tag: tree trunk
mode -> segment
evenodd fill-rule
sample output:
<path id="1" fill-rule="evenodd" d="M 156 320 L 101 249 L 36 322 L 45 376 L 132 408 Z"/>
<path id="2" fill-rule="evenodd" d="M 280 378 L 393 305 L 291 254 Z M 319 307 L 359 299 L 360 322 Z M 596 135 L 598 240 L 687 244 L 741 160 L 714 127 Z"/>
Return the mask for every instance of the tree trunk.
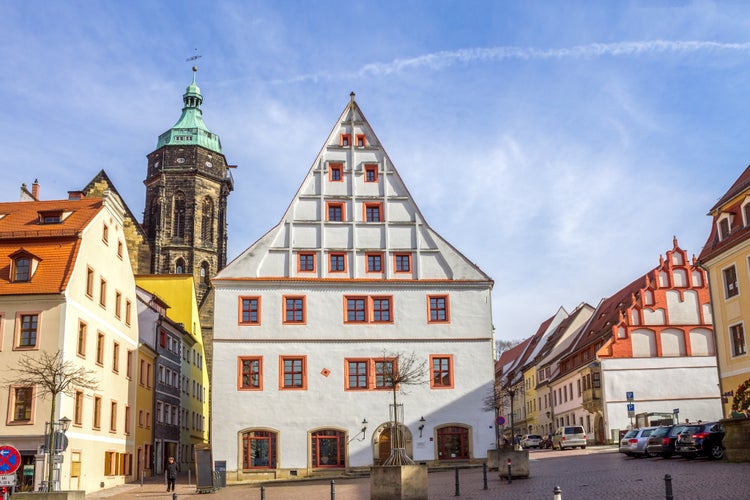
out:
<path id="1" fill-rule="evenodd" d="M 56 407 L 56 394 L 51 394 L 51 400 L 52 398 L 49 422 L 48 446 L 47 447 L 49 467 L 48 474 L 48 491 L 53 491 L 54 461 L 54 451 L 55 445 L 54 441 L 55 433 L 54 418 Z"/>

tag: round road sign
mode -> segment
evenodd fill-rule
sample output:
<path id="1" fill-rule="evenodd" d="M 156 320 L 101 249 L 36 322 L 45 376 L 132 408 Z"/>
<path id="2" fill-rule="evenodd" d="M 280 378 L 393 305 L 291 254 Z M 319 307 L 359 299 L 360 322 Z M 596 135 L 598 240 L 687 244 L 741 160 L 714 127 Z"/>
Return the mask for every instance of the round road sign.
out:
<path id="1" fill-rule="evenodd" d="M 15 473 L 21 464 L 21 457 L 19 451 L 14 447 L 5 445 L 0 447 L 0 474 L 11 474 Z"/>
<path id="2" fill-rule="evenodd" d="M 499 425 L 503 425 L 506 423 L 506 419 L 502 416 L 498 416 L 496 420 L 496 424 Z"/>

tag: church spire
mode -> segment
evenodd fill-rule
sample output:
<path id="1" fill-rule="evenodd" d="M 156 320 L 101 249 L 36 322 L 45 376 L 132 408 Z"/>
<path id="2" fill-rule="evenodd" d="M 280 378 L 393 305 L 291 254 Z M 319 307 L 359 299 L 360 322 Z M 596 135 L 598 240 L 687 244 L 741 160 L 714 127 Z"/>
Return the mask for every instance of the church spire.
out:
<path id="1" fill-rule="evenodd" d="M 172 128 L 160 135 L 157 145 L 157 149 L 169 145 L 198 145 L 221 154 L 221 145 L 219 137 L 208 129 L 203 120 L 201 106 L 203 98 L 196 82 L 197 67 L 193 65 L 193 79 L 183 96 L 184 105 L 181 116 Z"/>

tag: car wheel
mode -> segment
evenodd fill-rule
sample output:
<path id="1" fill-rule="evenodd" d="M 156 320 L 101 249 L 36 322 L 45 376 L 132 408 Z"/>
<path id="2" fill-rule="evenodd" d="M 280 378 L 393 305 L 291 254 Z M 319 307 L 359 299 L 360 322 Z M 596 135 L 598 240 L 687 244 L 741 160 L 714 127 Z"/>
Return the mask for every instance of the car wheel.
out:
<path id="1" fill-rule="evenodd" d="M 585 444 L 584 446 L 581 446 L 582 451 L 583 450 L 587 449 L 586 448 Z"/>
<path id="2" fill-rule="evenodd" d="M 710 453 L 709 455 L 711 459 L 718 460 L 722 459 L 724 456 L 724 450 L 722 446 L 718 444 L 714 444 L 710 449 Z"/>

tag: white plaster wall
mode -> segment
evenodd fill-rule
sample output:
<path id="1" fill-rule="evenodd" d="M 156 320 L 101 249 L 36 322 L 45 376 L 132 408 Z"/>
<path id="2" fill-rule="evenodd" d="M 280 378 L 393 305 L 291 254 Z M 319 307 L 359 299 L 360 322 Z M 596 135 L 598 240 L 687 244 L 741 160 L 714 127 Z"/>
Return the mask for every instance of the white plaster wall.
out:
<path id="1" fill-rule="evenodd" d="M 680 418 L 700 419 L 707 421 L 721 418 L 722 414 L 715 357 L 710 356 L 702 357 L 641 358 L 601 359 L 603 388 L 607 415 L 607 436 L 610 436 L 610 429 L 625 429 L 630 423 L 627 413 L 626 391 L 634 392 L 635 413 L 660 412 L 671 413 L 674 408 L 680 408 Z"/>
<path id="2" fill-rule="evenodd" d="M 682 301 L 680 292 L 676 290 L 671 290 L 666 293 L 666 297 L 668 306 L 670 324 L 675 325 L 694 325 L 702 323 L 698 314 L 700 310 L 697 291 L 687 290 L 682 294 Z"/>

